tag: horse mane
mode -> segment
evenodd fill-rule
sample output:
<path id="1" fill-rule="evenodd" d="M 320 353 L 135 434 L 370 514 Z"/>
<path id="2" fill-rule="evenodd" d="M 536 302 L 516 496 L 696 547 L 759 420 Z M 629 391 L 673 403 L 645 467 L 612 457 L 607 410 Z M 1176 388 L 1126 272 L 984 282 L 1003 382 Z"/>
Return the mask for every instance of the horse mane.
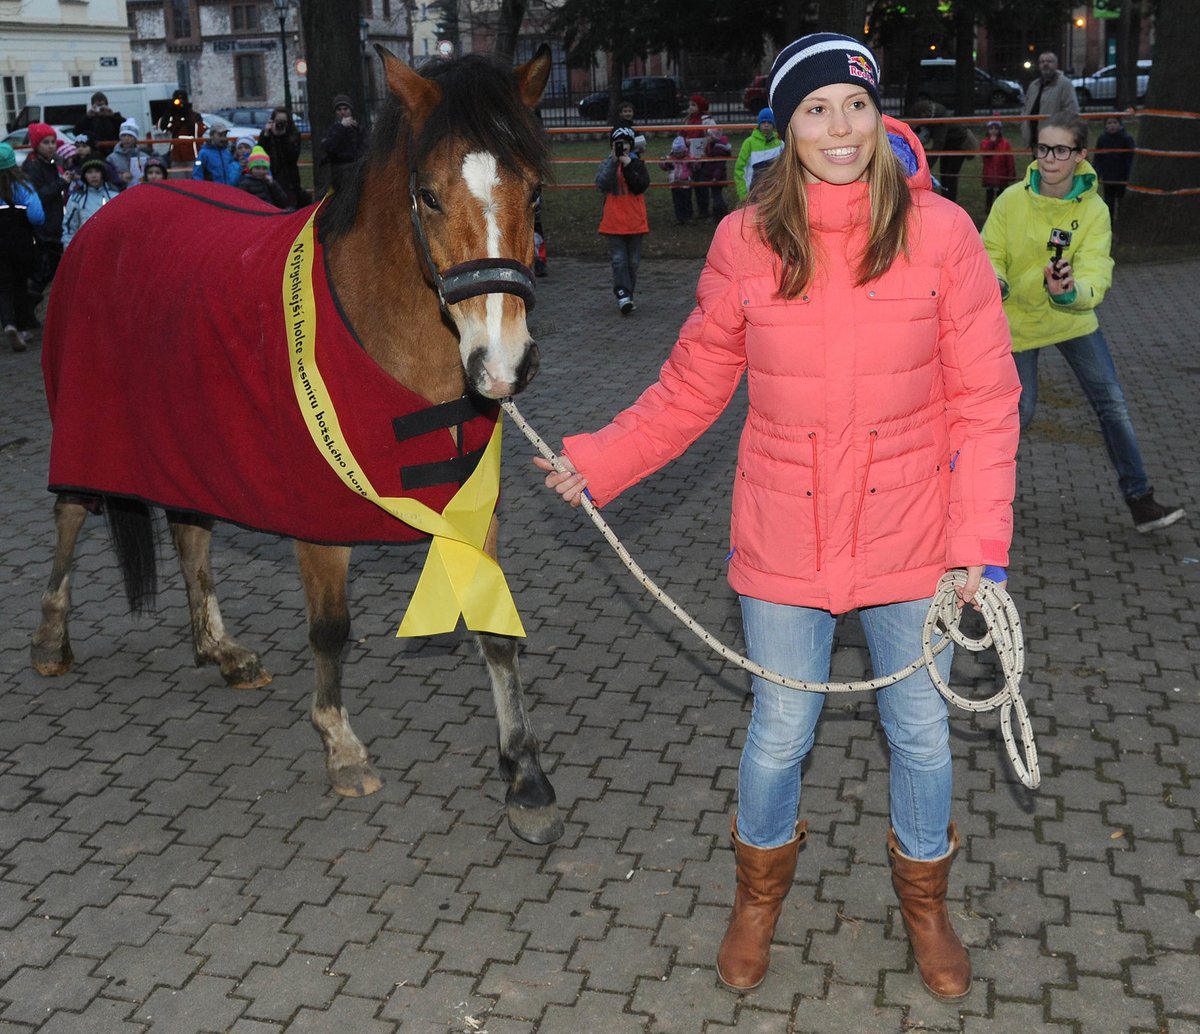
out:
<path id="1" fill-rule="evenodd" d="M 540 121 L 521 99 L 515 86 L 512 68 L 489 56 L 473 54 L 449 61 L 433 60 L 420 69 L 421 75 L 439 84 L 443 95 L 424 123 L 418 138 L 412 140 L 407 115 L 400 101 L 389 93 L 375 121 L 366 152 L 342 190 L 332 195 L 319 222 L 320 238 L 323 244 L 337 239 L 353 229 L 368 168 L 391 162 L 397 150 L 407 151 L 410 168 L 419 166 L 442 140 L 449 136 L 461 138 L 473 149 L 491 152 L 502 167 L 515 172 L 522 164 L 532 167 L 540 181 L 550 177 L 549 149 Z"/>

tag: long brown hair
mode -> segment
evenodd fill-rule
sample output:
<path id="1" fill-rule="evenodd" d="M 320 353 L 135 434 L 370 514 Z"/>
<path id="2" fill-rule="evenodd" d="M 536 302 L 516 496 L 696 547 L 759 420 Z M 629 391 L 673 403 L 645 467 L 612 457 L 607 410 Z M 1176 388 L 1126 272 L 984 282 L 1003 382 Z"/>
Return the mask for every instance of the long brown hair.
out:
<path id="1" fill-rule="evenodd" d="M 8 204 L 14 204 L 14 185 L 18 183 L 28 185 L 28 178 L 21 166 L 14 166 L 7 169 L 0 170 L 0 197 Z"/>
<path id="2" fill-rule="evenodd" d="M 806 185 L 800 160 L 785 129 L 784 151 L 765 172 L 764 181 L 756 193 L 758 230 L 763 243 L 782 259 L 779 293 L 782 298 L 795 298 L 811 285 L 816 270 L 817 256 L 809 225 Z M 901 253 L 907 253 L 908 222 L 912 201 L 904 170 L 891 148 L 881 117 L 877 123 L 877 136 L 875 150 L 866 170 L 870 217 L 868 241 L 859 263 L 856 282 L 860 285 L 885 273 Z"/>

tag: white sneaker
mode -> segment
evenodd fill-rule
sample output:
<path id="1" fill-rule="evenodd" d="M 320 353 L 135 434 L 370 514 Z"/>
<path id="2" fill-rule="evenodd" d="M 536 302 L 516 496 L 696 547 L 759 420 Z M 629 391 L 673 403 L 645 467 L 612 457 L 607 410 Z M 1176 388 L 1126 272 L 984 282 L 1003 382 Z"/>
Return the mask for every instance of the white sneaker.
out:
<path id="1" fill-rule="evenodd" d="M 22 352 L 26 351 L 27 343 L 25 336 L 12 325 L 6 325 L 4 328 L 4 333 L 8 340 L 11 347 L 14 352 Z"/>
<path id="2" fill-rule="evenodd" d="M 617 302 L 619 310 L 622 315 L 627 315 L 633 311 L 635 307 L 632 297 L 624 293 L 617 294 Z"/>

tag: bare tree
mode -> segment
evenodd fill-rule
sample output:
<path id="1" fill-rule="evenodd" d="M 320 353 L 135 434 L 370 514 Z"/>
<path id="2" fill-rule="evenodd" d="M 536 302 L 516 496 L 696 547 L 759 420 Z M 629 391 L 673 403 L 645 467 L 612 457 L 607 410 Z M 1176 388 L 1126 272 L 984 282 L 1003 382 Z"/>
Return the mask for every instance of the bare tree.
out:
<path id="1" fill-rule="evenodd" d="M 313 145 L 314 171 L 314 194 L 319 197 L 328 184 L 330 176 L 329 166 L 320 164 L 320 138 L 333 119 L 333 98 L 340 93 L 350 97 L 355 117 L 361 120 L 365 114 L 365 96 L 362 58 L 360 47 L 358 5 L 351 3 L 331 3 L 326 0 L 300 0 L 301 22 L 306 43 L 308 103 Z"/>
<path id="2" fill-rule="evenodd" d="M 1200 159 L 1138 153 L 1131 173 L 1131 188 L 1121 204 L 1118 229 L 1122 252 L 1127 256 L 1155 257 L 1176 249 L 1194 251 L 1200 232 L 1200 196 L 1194 192 L 1198 184 L 1197 163 Z M 1194 113 L 1200 92 L 1200 63 L 1194 59 L 1200 51 L 1200 23 L 1193 0 L 1158 0 L 1156 15 L 1156 49 L 1154 67 L 1148 87 L 1147 108 Z M 1138 143 L 1139 148 L 1179 152 L 1200 152 L 1200 119 L 1149 115 L 1142 119 Z"/>
<path id="3" fill-rule="evenodd" d="M 508 62 L 512 62 L 515 57 L 520 29 L 526 13 L 527 0 L 501 0 L 495 50 L 495 55 Z"/>

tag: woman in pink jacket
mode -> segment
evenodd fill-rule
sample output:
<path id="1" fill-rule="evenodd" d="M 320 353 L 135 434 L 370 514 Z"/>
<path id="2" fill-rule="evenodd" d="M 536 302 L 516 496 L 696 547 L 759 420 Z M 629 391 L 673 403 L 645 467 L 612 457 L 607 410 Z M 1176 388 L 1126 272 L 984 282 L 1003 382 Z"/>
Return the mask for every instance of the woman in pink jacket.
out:
<path id="1" fill-rule="evenodd" d="M 729 580 L 741 599 L 746 646 L 753 661 L 797 679 L 827 682 L 836 614 L 858 609 L 877 675 L 891 673 L 919 656 L 923 620 L 939 578 L 948 568 L 968 569 L 959 604 L 972 603 L 986 565 L 1006 565 L 1011 536 L 1019 387 L 995 277 L 970 216 L 932 191 L 921 145 L 905 125 L 880 115 L 877 62 L 868 48 L 849 37 L 820 32 L 791 43 L 775 58 L 769 96 L 786 144 L 750 206 L 725 218 L 714 237 L 697 289 L 697 303 L 656 383 L 606 428 L 564 442 L 569 474 L 547 473 L 546 484 L 575 505 L 585 487 L 600 506 L 683 452 L 718 416 L 747 372 L 750 408 L 741 438 L 733 499 Z M 970 991 L 970 962 L 949 921 L 944 895 L 958 838 L 950 819 L 951 767 L 946 704 L 923 669 L 876 696 L 891 754 L 889 856 L 906 929 L 925 987 L 940 1000 L 957 1001 Z M 792 880 L 807 824 L 798 821 L 802 762 L 812 747 L 823 695 L 790 690 L 755 677 L 753 708 L 739 769 L 739 807 L 732 826 L 738 880 L 733 912 L 718 954 L 718 976 L 730 989 L 749 990 L 764 980 L 774 927 Z M 949 650 L 938 659 L 948 676 Z"/>

